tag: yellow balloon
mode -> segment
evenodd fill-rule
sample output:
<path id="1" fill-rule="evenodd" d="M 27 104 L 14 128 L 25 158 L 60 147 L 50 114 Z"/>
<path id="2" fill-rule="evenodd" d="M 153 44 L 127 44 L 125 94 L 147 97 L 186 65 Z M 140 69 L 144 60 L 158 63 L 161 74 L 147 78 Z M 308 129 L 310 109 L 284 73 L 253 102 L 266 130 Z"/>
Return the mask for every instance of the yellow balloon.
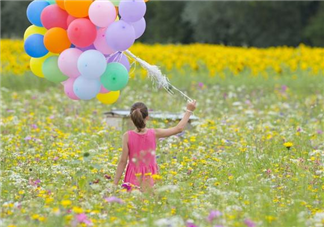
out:
<path id="1" fill-rule="evenodd" d="M 100 93 L 97 96 L 97 98 L 101 103 L 106 104 L 111 104 L 115 103 L 118 99 L 120 95 L 120 91 L 111 91 L 109 92 L 104 94 Z"/>
<path id="2" fill-rule="evenodd" d="M 44 35 L 46 33 L 47 29 L 43 27 L 39 27 L 34 25 L 30 25 L 32 26 L 29 26 L 26 30 L 24 34 L 24 40 L 25 40 L 31 35 L 35 34 L 39 34 Z"/>
<path id="3" fill-rule="evenodd" d="M 37 76 L 43 78 L 44 78 L 44 75 L 42 71 L 42 66 L 44 62 L 48 57 L 56 55 L 50 52 L 48 54 L 43 57 L 39 58 L 31 58 L 30 61 L 30 68 L 33 73 Z"/>

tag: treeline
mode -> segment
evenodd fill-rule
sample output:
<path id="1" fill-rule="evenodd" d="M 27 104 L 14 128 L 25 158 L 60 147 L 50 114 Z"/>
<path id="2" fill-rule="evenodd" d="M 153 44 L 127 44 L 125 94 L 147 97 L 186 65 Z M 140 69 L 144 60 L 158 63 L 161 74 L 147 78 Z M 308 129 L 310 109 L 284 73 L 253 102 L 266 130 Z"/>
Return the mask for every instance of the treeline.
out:
<path id="1" fill-rule="evenodd" d="M 147 12 L 145 17 L 147 22 L 147 30 L 140 40 L 141 42 L 150 43 L 190 43 L 194 42 L 211 43 L 239 46 L 254 46 L 258 47 L 279 46 L 285 45 L 290 46 L 296 46 L 302 43 L 313 46 L 324 46 L 324 2 L 316 1 L 284 1 L 280 2 L 276 1 L 248 1 L 244 2 L 238 1 L 233 2 L 207 1 L 152 1 L 147 3 Z M 25 12 L 29 2 L 23 1 L 1 1 L 1 32 L 3 38 L 14 37 L 22 37 L 24 31 L 30 24 L 26 17 Z"/>

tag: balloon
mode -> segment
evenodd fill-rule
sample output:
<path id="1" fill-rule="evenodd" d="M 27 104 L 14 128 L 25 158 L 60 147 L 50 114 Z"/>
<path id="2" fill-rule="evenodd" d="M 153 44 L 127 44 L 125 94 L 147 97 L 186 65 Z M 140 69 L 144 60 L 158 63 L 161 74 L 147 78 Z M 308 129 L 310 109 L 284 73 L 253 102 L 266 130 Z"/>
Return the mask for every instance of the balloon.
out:
<path id="1" fill-rule="evenodd" d="M 102 0 L 104 1 L 96 1 L 92 3 L 89 9 L 89 17 L 92 23 L 99 27 L 107 27 L 112 23 L 115 21 L 117 15 L 115 7 L 111 2 L 107 0 Z"/>
<path id="2" fill-rule="evenodd" d="M 34 74 L 39 77 L 44 78 L 44 75 L 42 71 L 42 66 L 44 62 L 48 57 L 53 56 L 53 53 L 49 53 L 43 57 L 39 58 L 31 58 L 30 61 L 30 68 L 33 73 Z"/>
<path id="3" fill-rule="evenodd" d="M 65 10 L 64 0 L 55 0 L 57 5 L 62 9 Z"/>
<path id="4" fill-rule="evenodd" d="M 133 44 L 135 40 L 135 32 L 134 27 L 122 20 L 118 20 L 120 21 L 115 22 L 110 25 L 106 31 L 106 41 L 108 45 L 109 46 L 113 49 L 117 51 L 122 51 L 126 50 L 133 45 Z"/>
<path id="5" fill-rule="evenodd" d="M 145 0 L 121 0 L 119 4 L 119 13 L 121 16 L 122 20 L 126 21 L 127 22 L 135 22 L 139 20 L 145 15 L 146 11 L 146 5 L 144 1 Z"/>
<path id="6" fill-rule="evenodd" d="M 89 46 L 85 47 L 81 48 L 83 47 L 78 47 L 78 49 L 84 52 L 88 50 L 96 50 L 95 46 L 92 44 Z"/>
<path id="7" fill-rule="evenodd" d="M 97 31 L 97 36 L 94 42 L 94 47 L 98 50 L 104 54 L 108 55 L 113 53 L 116 51 L 114 50 L 108 46 L 105 36 L 106 32 L 106 28 L 102 28 Z"/>
<path id="8" fill-rule="evenodd" d="M 65 0 L 64 3 L 65 8 L 68 13 L 73 16 L 78 18 L 87 17 L 88 15 L 89 8 L 93 1 L 94 0 Z"/>
<path id="9" fill-rule="evenodd" d="M 66 30 L 63 29 L 58 27 L 54 27 L 47 31 L 44 37 L 44 43 L 47 49 L 51 52 L 56 53 L 60 53 L 71 46 L 71 43 L 68 38 Z"/>
<path id="10" fill-rule="evenodd" d="M 130 69 L 130 64 L 128 59 L 123 53 L 119 52 L 117 53 L 116 53 L 112 55 L 107 58 L 107 63 L 116 62 L 123 64 L 126 68 L 128 72 Z"/>
<path id="11" fill-rule="evenodd" d="M 45 56 L 48 52 L 48 51 L 44 45 L 43 41 L 44 37 L 43 35 L 38 34 L 35 34 L 31 35 L 25 40 L 24 47 L 25 50 L 28 55 L 34 58 L 37 58 Z"/>
<path id="12" fill-rule="evenodd" d="M 120 91 L 111 91 L 111 92 L 103 94 L 99 93 L 97 96 L 97 98 L 101 103 L 106 104 L 111 104 L 115 103 L 118 99 L 120 95 Z"/>
<path id="13" fill-rule="evenodd" d="M 46 0 L 49 4 L 54 5 L 52 4 L 56 4 L 55 0 Z"/>
<path id="14" fill-rule="evenodd" d="M 120 2 L 120 0 L 109 0 L 115 5 L 113 6 L 117 6 L 117 8 Z"/>
<path id="15" fill-rule="evenodd" d="M 35 34 L 39 34 L 43 35 L 45 34 L 47 30 L 43 27 L 39 27 L 34 25 L 30 25 L 32 26 L 29 26 L 26 30 L 24 34 L 24 40 L 25 40 L 31 35 Z"/>
<path id="16" fill-rule="evenodd" d="M 90 50 L 83 52 L 80 56 L 77 63 L 78 69 L 81 74 L 84 78 L 90 79 L 94 79 L 98 78 L 105 72 L 106 66 L 106 60 L 103 54 L 100 52 L 96 50 Z"/>
<path id="17" fill-rule="evenodd" d="M 42 13 L 41 16 L 41 21 L 43 25 L 46 29 L 50 29 L 54 27 L 59 27 L 65 29 L 67 29 L 67 19 L 68 15 L 65 11 L 60 8 L 55 4 L 56 5 L 51 5 L 45 8 Z"/>
<path id="18" fill-rule="evenodd" d="M 61 53 L 58 59 L 58 66 L 62 73 L 68 76 L 69 77 L 73 78 L 77 77 L 81 74 L 78 69 L 77 65 L 78 59 L 82 53 L 82 51 L 76 48 L 70 48 L 68 49 L 67 49 Z"/>
<path id="19" fill-rule="evenodd" d="M 137 39 L 142 36 L 145 30 L 146 26 L 146 22 L 144 18 L 144 17 L 138 21 L 129 23 L 134 27 L 135 33 L 135 38 Z"/>
<path id="20" fill-rule="evenodd" d="M 104 73 L 101 77 L 100 80 L 102 84 L 107 90 L 112 91 L 116 91 L 120 90 L 126 86 L 128 82 L 129 78 L 128 72 L 126 68 L 122 64 L 115 62 L 108 64 Z"/>
<path id="21" fill-rule="evenodd" d="M 50 4 L 46 1 L 42 0 L 38 0 L 30 3 L 27 8 L 27 17 L 30 22 L 35 25 L 41 27 L 43 26 L 41 20 L 41 14 L 44 8 L 48 6 Z"/>
<path id="22" fill-rule="evenodd" d="M 85 18 L 80 18 L 82 19 L 77 19 L 71 22 L 71 23 L 68 28 L 68 36 L 70 40 L 75 46 L 80 47 L 86 47 L 91 45 L 95 40 L 97 35 L 97 31 L 96 28 L 94 24 L 92 24 L 90 20 Z"/>
<path id="23" fill-rule="evenodd" d="M 73 90 L 73 85 L 76 79 L 77 78 L 69 78 L 69 79 L 63 82 L 62 82 L 64 87 L 64 91 L 65 93 L 70 99 L 75 100 L 79 100 L 79 99 L 75 94 Z"/>
<path id="24" fill-rule="evenodd" d="M 108 90 L 101 85 L 100 92 L 98 93 L 104 94 L 110 92 Z"/>
<path id="25" fill-rule="evenodd" d="M 99 80 L 88 79 L 82 76 L 78 76 L 74 82 L 73 86 L 73 90 L 76 96 L 81 99 L 84 100 L 89 100 L 95 97 L 99 93 L 101 84 L 100 84 Z"/>
<path id="26" fill-rule="evenodd" d="M 67 23 L 67 27 L 68 26 L 76 19 L 78 19 L 70 15 L 68 15 L 66 23 Z"/>
<path id="27" fill-rule="evenodd" d="M 42 66 L 42 70 L 44 75 L 46 79 L 52 82 L 59 83 L 64 81 L 68 79 L 68 77 L 63 74 L 60 70 L 58 66 L 58 56 L 51 56 L 45 60 Z"/>

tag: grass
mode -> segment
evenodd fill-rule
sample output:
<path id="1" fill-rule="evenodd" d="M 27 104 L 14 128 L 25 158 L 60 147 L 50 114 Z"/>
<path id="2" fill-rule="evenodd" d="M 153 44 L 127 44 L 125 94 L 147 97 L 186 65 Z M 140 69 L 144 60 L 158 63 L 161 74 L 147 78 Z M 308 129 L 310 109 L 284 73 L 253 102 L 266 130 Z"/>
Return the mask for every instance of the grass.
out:
<path id="1" fill-rule="evenodd" d="M 149 80 L 133 79 L 123 91 L 120 100 L 112 106 L 105 106 L 96 101 L 73 101 L 64 96 L 62 88 L 28 74 L 21 77 L 10 75 L 2 76 L 1 135 L 2 148 L 1 161 L 1 198 L 2 208 L 1 217 L 3 225 L 28 226 L 87 226 L 77 215 L 85 214 L 87 220 L 96 226 L 185 226 L 194 223 L 198 226 L 248 226 L 249 221 L 259 226 L 318 226 L 322 224 L 324 191 L 323 156 L 324 152 L 323 135 L 324 75 L 313 76 L 306 72 L 299 72 L 293 75 L 288 74 L 266 78 L 249 76 L 247 71 L 238 76 L 227 74 L 225 78 L 197 75 L 191 72 L 181 76 L 175 70 L 172 74 L 171 82 L 199 101 L 196 113 L 200 119 L 193 129 L 178 137 L 172 137 L 160 142 L 157 151 L 161 180 L 157 182 L 154 195 L 111 191 L 112 181 L 120 153 L 121 137 L 122 133 L 106 125 L 103 113 L 112 108 L 129 108 L 134 101 L 144 101 L 152 109 L 164 111 L 181 112 L 186 102 L 179 96 L 169 96 L 165 91 L 153 89 Z M 171 122 L 150 121 L 148 127 L 169 127 Z M 122 199 L 124 203 L 109 203 L 104 200 L 112 195 Z M 221 211 L 219 216 L 207 221 L 210 211 Z M 284 146 L 284 142 L 292 142 L 293 146 L 289 148 Z"/>

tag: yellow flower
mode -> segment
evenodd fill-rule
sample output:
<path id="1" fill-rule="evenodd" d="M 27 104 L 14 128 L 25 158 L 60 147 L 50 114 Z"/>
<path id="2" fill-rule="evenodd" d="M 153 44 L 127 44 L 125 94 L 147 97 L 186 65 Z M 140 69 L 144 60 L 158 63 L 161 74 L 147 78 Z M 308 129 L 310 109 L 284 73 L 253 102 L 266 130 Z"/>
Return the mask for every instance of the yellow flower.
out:
<path id="1" fill-rule="evenodd" d="M 79 207 L 74 207 L 72 208 L 73 212 L 80 214 L 78 213 L 83 213 L 83 209 Z"/>
<path id="2" fill-rule="evenodd" d="M 157 174 L 153 174 L 152 177 L 154 180 L 160 180 L 163 178 L 161 176 Z"/>
<path id="3" fill-rule="evenodd" d="M 62 206 L 66 207 L 72 204 L 73 203 L 69 200 L 62 200 L 61 203 Z"/>
<path id="4" fill-rule="evenodd" d="M 287 142 L 283 144 L 286 148 L 290 149 L 293 145 L 293 143 L 289 142 Z"/>

